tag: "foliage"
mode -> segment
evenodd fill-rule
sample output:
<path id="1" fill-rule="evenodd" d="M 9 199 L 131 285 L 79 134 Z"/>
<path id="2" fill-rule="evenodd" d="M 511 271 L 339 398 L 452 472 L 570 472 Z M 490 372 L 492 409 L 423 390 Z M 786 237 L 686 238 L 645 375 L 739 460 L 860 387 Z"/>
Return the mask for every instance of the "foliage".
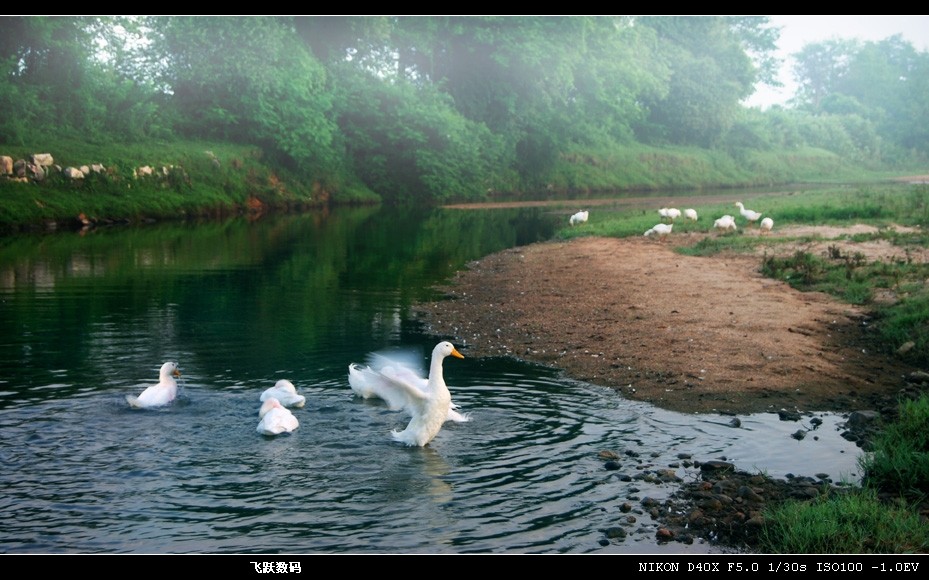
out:
<path id="1" fill-rule="evenodd" d="M 332 168 L 339 159 L 339 153 L 334 147 L 335 124 L 331 116 L 331 94 L 327 89 L 326 72 L 307 50 L 291 26 L 279 19 L 267 17 L 157 17 L 148 20 L 153 32 L 152 49 L 166 64 L 156 83 L 170 88 L 173 104 L 179 112 L 181 131 L 189 136 L 263 145 L 295 166 Z"/>
<path id="2" fill-rule="evenodd" d="M 432 18 L 410 17 L 397 19 L 393 37 L 399 46 L 400 74 L 431 83 L 451 96 L 457 108 L 465 117 L 485 125 L 506 142 L 512 164 L 528 187 L 545 183 L 547 171 L 566 144 L 630 142 L 633 124 L 647 114 L 642 105 L 643 96 L 663 94 L 668 68 L 660 56 L 654 34 L 648 28 L 632 26 L 628 19 L 577 17 L 454 17 Z"/>
<path id="3" fill-rule="evenodd" d="M 224 140 L 261 147 L 268 162 L 316 183 L 334 201 L 406 200 L 432 204 L 455 198 L 475 199 L 486 193 L 579 192 L 617 189 L 786 183 L 891 167 L 923 167 L 929 156 L 926 116 L 929 112 L 929 57 L 896 36 L 877 43 L 839 42 L 808 46 L 798 57 L 802 90 L 795 109 L 748 110 L 740 104 L 758 82 L 774 84 L 776 31 L 764 16 L 652 17 L 533 16 L 213 17 L 104 16 L 100 17 L 1 17 L 0 29 L 0 143 L 8 146 L 83 138 L 88 144 L 161 142 L 178 138 Z"/>
<path id="4" fill-rule="evenodd" d="M 373 78 L 346 73 L 340 80 L 336 110 L 341 134 L 345 136 L 349 162 L 353 172 L 373 191 L 381 192 L 386 199 L 404 202 L 431 202 L 452 199 L 482 199 L 497 183 L 495 176 L 503 172 L 501 142 L 483 125 L 469 121 L 456 112 L 444 95 L 418 88 L 407 82 L 385 83 Z"/>
<path id="5" fill-rule="evenodd" d="M 862 135 L 851 126 L 847 129 L 859 134 L 857 145 L 862 158 L 901 161 L 913 150 L 924 157 L 929 151 L 925 123 L 919 121 L 929 109 L 926 72 L 929 68 L 929 54 L 918 52 L 897 34 L 878 42 L 863 42 L 848 40 L 834 40 L 806 45 L 796 56 L 796 75 L 800 85 L 797 100 L 801 108 L 816 115 L 835 115 L 859 119 L 853 122 L 867 128 L 868 136 Z M 873 144 L 878 136 L 887 145 L 875 149 Z M 863 136 L 868 144 L 860 143 Z"/>
<path id="6" fill-rule="evenodd" d="M 763 20 L 752 21 L 745 19 L 738 20 L 736 25 L 726 17 L 641 17 L 643 24 L 656 30 L 660 40 L 666 44 L 673 70 L 667 95 L 649 102 L 651 129 L 639 133 L 653 143 L 663 139 L 678 144 L 692 144 L 703 147 L 713 147 L 732 125 L 742 100 L 750 95 L 757 79 L 757 72 L 742 42 L 745 35 L 765 24 Z M 765 46 L 773 50 L 773 45 L 756 42 L 755 46 Z"/>

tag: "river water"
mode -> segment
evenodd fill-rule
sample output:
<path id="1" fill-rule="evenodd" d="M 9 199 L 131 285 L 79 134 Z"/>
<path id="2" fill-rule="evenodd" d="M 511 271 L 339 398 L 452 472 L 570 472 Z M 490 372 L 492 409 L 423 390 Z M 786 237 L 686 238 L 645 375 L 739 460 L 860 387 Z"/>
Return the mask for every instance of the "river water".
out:
<path id="1" fill-rule="evenodd" d="M 684 480 L 700 477 L 690 460 L 726 459 L 741 469 L 777 476 L 827 474 L 834 480 L 858 481 L 857 448 L 840 436 L 842 416 L 817 414 L 822 423 L 782 421 L 773 413 L 739 417 L 741 426 L 731 426 L 732 417 L 674 413 L 625 399 L 612 389 L 565 379 L 557 370 L 501 358 L 446 359 L 444 375 L 455 400 L 473 421 L 447 424 L 427 448 L 408 448 L 392 441 L 389 431 L 403 428 L 407 420 L 381 403 L 354 398 L 347 382 L 347 366 L 384 347 L 413 346 L 428 354 L 440 337 L 425 335 L 409 314 L 411 303 L 436 298 L 433 288 L 469 261 L 506 248 L 548 239 L 569 215 L 540 208 L 483 211 L 364 208 L 298 215 L 14 236 L 0 240 L 0 552 L 9 554 L 140 553 L 226 554 L 585 553 L 665 554 L 723 552 L 711 543 L 658 544 L 653 520 L 640 505 L 644 498 L 666 499 L 679 487 L 647 475 L 669 468 Z M 308 399 L 305 408 L 293 410 L 301 425 L 294 433 L 269 438 L 255 432 L 260 393 L 281 378 L 289 378 Z M 165 360 L 178 360 L 182 374 L 178 399 L 166 408 L 131 410 L 124 397 L 154 383 Z M 598 453 L 610 450 L 620 456 L 620 469 L 607 470 Z M 629 528 L 625 539 L 608 539 L 603 531 L 619 524 Z M 636 524 L 629 524 L 622 504 L 635 505 Z M 812 433 L 801 440 L 790 436 L 800 428 Z"/>

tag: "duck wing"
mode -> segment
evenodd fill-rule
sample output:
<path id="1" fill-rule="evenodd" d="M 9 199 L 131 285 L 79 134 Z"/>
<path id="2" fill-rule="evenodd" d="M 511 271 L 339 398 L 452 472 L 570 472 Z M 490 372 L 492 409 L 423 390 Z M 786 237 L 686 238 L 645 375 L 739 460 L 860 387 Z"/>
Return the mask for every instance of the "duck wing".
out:
<path id="1" fill-rule="evenodd" d="M 422 401 L 426 396 L 427 380 L 410 373 L 408 369 L 386 365 L 377 370 L 371 367 L 365 367 L 353 363 L 349 368 L 349 383 L 352 389 L 356 394 L 365 398 L 377 397 L 384 400 L 391 410 L 409 410 L 414 401 Z"/>
<path id="2" fill-rule="evenodd" d="M 405 348 L 370 353 L 367 357 L 367 367 L 352 363 L 349 367 L 349 383 L 355 393 L 365 398 L 377 397 L 385 400 L 391 410 L 408 409 L 414 401 L 421 401 L 427 398 L 429 391 L 427 374 L 422 365 L 422 353 L 413 348 Z"/>
<path id="3" fill-rule="evenodd" d="M 408 410 L 419 403 L 428 399 L 430 395 L 428 380 L 417 375 L 409 368 L 402 366 L 387 365 L 382 367 L 379 374 L 384 380 L 380 395 L 388 404 L 390 408 L 396 410 L 401 409 Z"/>

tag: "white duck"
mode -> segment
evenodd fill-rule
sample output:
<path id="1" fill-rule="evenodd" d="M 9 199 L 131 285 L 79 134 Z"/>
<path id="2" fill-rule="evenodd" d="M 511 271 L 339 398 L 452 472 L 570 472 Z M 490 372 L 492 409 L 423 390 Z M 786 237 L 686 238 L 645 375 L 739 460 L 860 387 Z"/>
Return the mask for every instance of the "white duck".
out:
<path id="1" fill-rule="evenodd" d="M 589 213 L 587 210 L 583 210 L 576 213 L 572 215 L 569 219 L 569 223 L 573 226 L 579 224 L 588 222 Z"/>
<path id="2" fill-rule="evenodd" d="M 659 215 L 663 218 L 667 218 L 673 222 L 676 218 L 680 217 L 681 213 L 680 209 L 674 208 L 662 208 L 658 210 Z"/>
<path id="3" fill-rule="evenodd" d="M 726 231 L 731 230 L 735 231 L 737 228 L 734 217 L 730 215 L 725 215 L 720 218 L 714 221 L 714 228 L 717 229 Z"/>
<path id="4" fill-rule="evenodd" d="M 687 220 L 692 221 L 698 221 L 698 215 L 695 209 L 689 208 L 684 210 L 684 215 Z"/>
<path id="5" fill-rule="evenodd" d="M 262 405 L 259 411 L 259 422 L 256 429 L 258 433 L 271 436 L 286 432 L 291 432 L 298 428 L 299 424 L 297 418 L 274 397 L 268 397 Z"/>
<path id="6" fill-rule="evenodd" d="M 160 369 L 160 374 L 159 383 L 148 387 L 137 397 L 127 394 L 126 399 L 130 406 L 134 408 L 148 408 L 166 405 L 175 399 L 177 394 L 177 384 L 176 377 L 180 377 L 180 373 L 176 362 L 165 362 Z"/>
<path id="7" fill-rule="evenodd" d="M 459 358 L 464 358 L 450 342 L 444 341 L 437 344 L 433 350 L 428 378 L 424 378 L 406 361 L 399 357 L 382 354 L 371 355 L 373 365 L 364 367 L 354 363 L 349 365 L 349 383 L 353 391 L 364 398 L 377 397 L 384 399 L 391 410 L 404 410 L 412 417 L 404 431 L 391 431 L 395 440 L 410 446 L 425 446 L 437 435 L 445 421 L 465 422 L 470 420 L 468 416 L 456 412 L 457 406 L 452 403 L 451 396 L 443 376 L 443 360 L 449 355 Z"/>
<path id="8" fill-rule="evenodd" d="M 302 408 L 305 404 L 306 400 L 305 396 L 298 394 L 295 387 L 291 381 L 285 379 L 281 379 L 276 382 L 275 386 L 267 389 L 260 396 L 260 401 L 263 402 L 272 397 L 278 400 L 284 407 L 293 407 Z"/>
<path id="9" fill-rule="evenodd" d="M 654 226 L 645 232 L 644 236 L 658 235 L 660 241 L 662 241 L 672 232 L 673 224 L 669 224 L 659 223 Z"/>
<path id="10" fill-rule="evenodd" d="M 763 214 L 755 211 L 751 210 L 745 208 L 743 202 L 736 202 L 735 205 L 739 207 L 741 215 L 750 223 L 755 223 L 760 219 Z"/>
<path id="11" fill-rule="evenodd" d="M 772 218 L 766 216 L 760 223 L 760 227 L 761 233 L 770 232 L 773 228 L 774 223 Z"/>

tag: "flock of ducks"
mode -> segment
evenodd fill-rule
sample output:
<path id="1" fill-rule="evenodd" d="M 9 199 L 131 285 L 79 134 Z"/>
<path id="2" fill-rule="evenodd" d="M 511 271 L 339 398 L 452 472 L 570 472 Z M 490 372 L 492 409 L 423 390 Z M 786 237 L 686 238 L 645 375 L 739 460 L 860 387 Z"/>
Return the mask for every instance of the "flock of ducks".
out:
<path id="1" fill-rule="evenodd" d="M 405 429 L 391 431 L 392 439 L 406 445 L 423 447 L 435 438 L 446 421 L 470 422 L 470 416 L 459 412 L 460 407 L 452 402 L 450 393 L 443 376 L 443 360 L 449 356 L 464 359 L 463 355 L 448 341 L 442 341 L 433 348 L 429 371 L 426 377 L 410 357 L 375 352 L 369 355 L 369 365 L 364 366 L 354 363 L 349 365 L 348 381 L 352 392 L 365 399 L 374 398 L 382 399 L 390 410 L 403 411 L 411 417 Z M 260 394 L 259 422 L 255 430 L 262 435 L 271 436 L 292 432 L 299 427 L 299 422 L 289 408 L 303 408 L 307 400 L 289 380 L 281 379 L 273 386 Z M 165 362 L 160 369 L 159 382 L 146 388 L 138 397 L 127 394 L 126 399 L 132 408 L 154 408 L 168 405 L 176 399 L 180 374 L 177 362 Z"/>
<path id="2" fill-rule="evenodd" d="M 698 221 L 698 212 L 692 208 L 688 208 L 682 211 L 676 208 L 663 207 L 657 210 L 662 221 L 644 232 L 644 236 L 655 236 L 661 243 L 672 233 L 674 222 L 683 215 L 686 220 L 693 222 Z M 745 207 L 743 203 L 741 201 L 734 203 L 739 209 L 741 215 L 749 226 L 758 223 L 760 235 L 770 232 L 773 228 L 774 223 L 772 218 L 768 217 L 761 219 L 763 214 Z M 713 225 L 713 229 L 725 232 L 737 230 L 736 217 L 727 214 L 715 220 Z M 585 210 L 573 214 L 568 221 L 573 226 L 587 222 L 589 215 L 589 211 Z"/>
<path id="3" fill-rule="evenodd" d="M 671 232 L 674 220 L 681 216 L 681 211 L 675 208 L 662 208 L 657 211 L 662 219 L 668 219 L 671 223 L 661 222 L 645 232 L 645 236 L 657 235 L 662 242 Z M 726 214 L 714 221 L 713 228 L 722 232 L 734 231 L 738 229 L 735 216 Z M 763 214 L 745 207 L 743 203 L 739 201 L 734 203 L 739 209 L 741 215 L 749 226 L 759 221 Z M 766 217 L 759 223 L 759 233 L 764 234 L 772 230 L 774 223 L 772 218 Z M 683 214 L 688 220 L 696 222 L 698 217 L 696 210 L 689 208 L 684 210 Z"/>
<path id="4" fill-rule="evenodd" d="M 671 233 L 674 228 L 674 221 L 683 215 L 686 220 L 696 222 L 699 218 L 695 209 L 689 207 L 682 212 L 674 207 L 663 207 L 657 211 L 662 221 L 644 231 L 646 236 L 654 236 L 662 243 Z M 774 229 L 774 220 L 769 217 L 759 220 L 763 214 L 745 207 L 740 200 L 734 203 L 739 209 L 739 213 L 749 226 L 758 222 L 758 230 L 759 234 L 765 234 Z M 713 229 L 726 232 L 738 230 L 735 217 L 727 214 L 713 222 Z M 567 222 L 573 226 L 585 223 L 590 214 L 586 209 L 572 215 Z"/>
<path id="5" fill-rule="evenodd" d="M 301 408 L 305 405 L 305 397 L 299 394 L 291 381 L 282 378 L 274 386 L 261 393 L 259 400 L 262 404 L 259 410 L 259 422 L 256 428 L 257 433 L 270 436 L 291 432 L 298 428 L 299 422 L 289 409 L 290 407 Z M 144 409 L 161 407 L 170 404 L 176 399 L 178 388 L 177 380 L 181 375 L 177 362 L 169 361 L 162 365 L 159 372 L 159 382 L 146 388 L 139 396 L 127 395 L 126 399 L 131 408 Z"/>
<path id="6" fill-rule="evenodd" d="M 675 219 L 681 215 L 680 210 L 664 207 L 658 210 L 658 215 L 665 219 L 671 220 L 670 225 L 663 221 L 645 232 L 646 236 L 657 235 L 662 240 L 670 233 Z M 727 214 L 713 221 L 713 229 L 726 232 L 739 230 L 734 216 Z M 745 207 L 740 200 L 734 203 L 739 209 L 739 213 L 749 226 L 758 222 L 763 214 Z M 767 216 L 758 225 L 760 235 L 771 231 L 774 227 L 774 220 Z M 691 221 L 697 221 L 697 211 L 693 209 L 684 209 L 684 216 Z"/>

